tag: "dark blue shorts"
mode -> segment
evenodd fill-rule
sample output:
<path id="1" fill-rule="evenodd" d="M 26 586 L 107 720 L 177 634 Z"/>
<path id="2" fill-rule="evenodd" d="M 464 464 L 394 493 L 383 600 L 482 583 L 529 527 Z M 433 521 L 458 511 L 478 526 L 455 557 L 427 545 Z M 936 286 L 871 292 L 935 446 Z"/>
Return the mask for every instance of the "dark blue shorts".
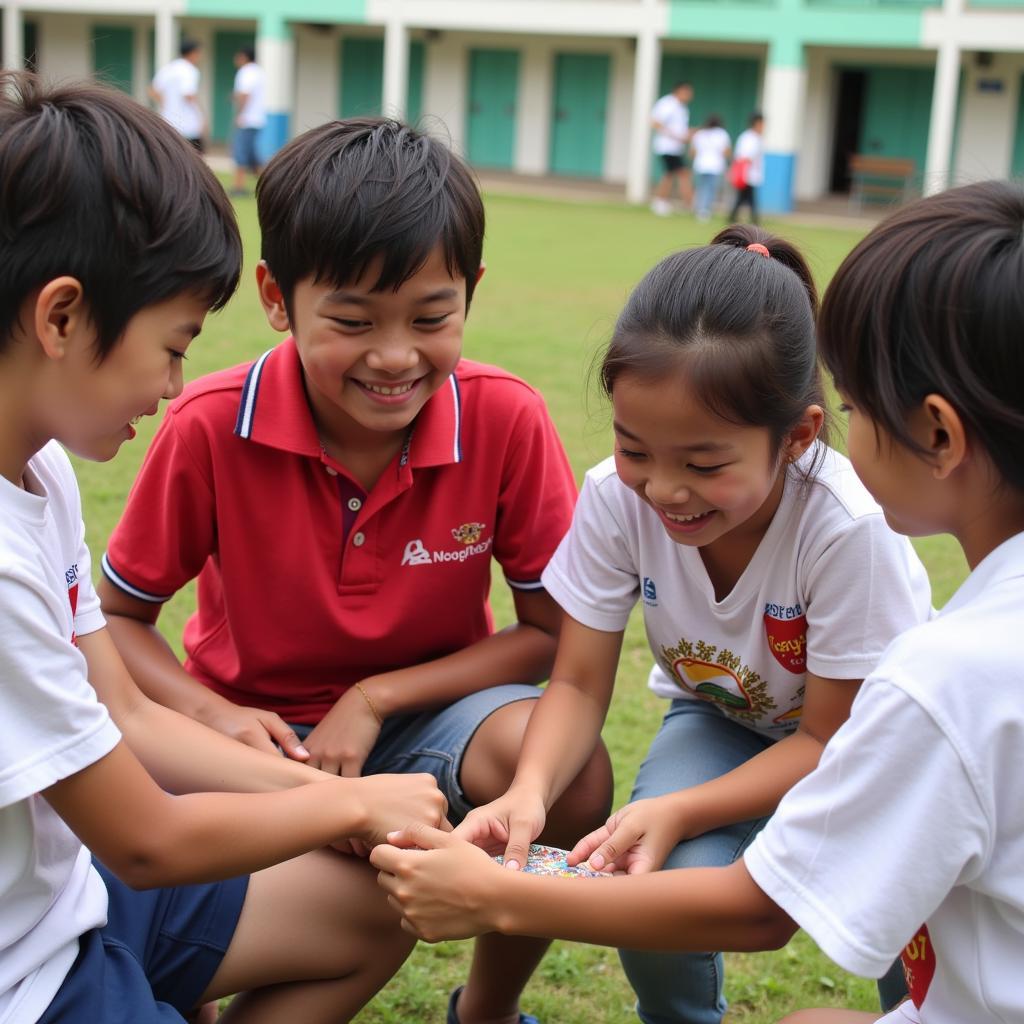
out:
<path id="1" fill-rule="evenodd" d="M 148 890 L 137 893 L 120 881 L 98 862 L 94 861 L 109 893 L 108 924 L 81 936 L 79 955 L 53 1001 L 38 1022 L 44 1024 L 181 1024 L 184 1014 L 194 1009 L 216 972 L 234 934 L 247 891 L 248 876 L 217 883 Z"/>
<path id="2" fill-rule="evenodd" d="M 255 172 L 259 171 L 261 164 L 258 151 L 258 144 L 260 129 L 235 127 L 232 142 L 232 156 L 237 167 L 250 169 Z"/>

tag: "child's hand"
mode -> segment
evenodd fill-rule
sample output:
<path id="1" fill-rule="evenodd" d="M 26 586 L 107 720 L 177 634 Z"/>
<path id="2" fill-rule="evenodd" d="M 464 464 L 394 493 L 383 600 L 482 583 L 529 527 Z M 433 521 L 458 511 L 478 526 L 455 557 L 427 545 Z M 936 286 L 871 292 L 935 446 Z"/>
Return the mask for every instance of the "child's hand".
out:
<path id="1" fill-rule="evenodd" d="M 447 803 L 433 776 L 425 773 L 411 774 L 383 774 L 364 777 L 352 784 L 359 788 L 349 790 L 360 802 L 365 811 L 365 825 L 356 836 L 344 837 L 361 841 L 368 848 L 387 842 L 387 834 L 401 827 L 411 825 L 423 825 L 449 832 L 452 828 L 446 817 Z M 358 846 L 354 844 L 355 852 L 359 852 Z"/>
<path id="2" fill-rule="evenodd" d="M 285 755 L 296 760 L 305 761 L 309 758 L 309 753 L 290 726 L 276 713 L 257 708 L 237 706 L 225 700 L 212 705 L 197 715 L 197 719 L 210 728 L 254 748 L 276 755 L 283 751 Z"/>
<path id="3" fill-rule="evenodd" d="M 495 930 L 495 923 L 489 918 L 495 903 L 492 894 L 496 886 L 502 884 L 503 872 L 484 851 L 451 835 L 421 826 L 412 826 L 387 836 L 391 845 L 380 845 L 371 853 L 370 861 L 380 872 L 377 882 L 389 893 L 388 901 L 403 914 L 402 928 L 428 942 L 466 938 Z"/>
<path id="4" fill-rule="evenodd" d="M 542 801 L 534 795 L 510 789 L 500 798 L 469 812 L 454 834 L 493 855 L 503 855 L 505 868 L 517 869 L 525 864 L 529 847 L 543 829 L 546 819 L 546 809 Z"/>
<path id="5" fill-rule="evenodd" d="M 354 686 L 344 694 L 306 738 L 306 747 L 309 752 L 308 764 L 329 773 L 349 777 L 358 777 L 369 754 L 379 737 L 381 724 L 360 692 Z"/>
<path id="6" fill-rule="evenodd" d="M 624 807 L 613 814 L 603 826 L 581 839 L 566 858 L 570 866 L 587 861 L 595 871 L 624 871 L 629 874 L 638 874 L 657 870 L 663 865 L 669 854 L 683 837 L 677 809 L 668 803 L 668 798 L 661 797 L 637 801 Z"/>

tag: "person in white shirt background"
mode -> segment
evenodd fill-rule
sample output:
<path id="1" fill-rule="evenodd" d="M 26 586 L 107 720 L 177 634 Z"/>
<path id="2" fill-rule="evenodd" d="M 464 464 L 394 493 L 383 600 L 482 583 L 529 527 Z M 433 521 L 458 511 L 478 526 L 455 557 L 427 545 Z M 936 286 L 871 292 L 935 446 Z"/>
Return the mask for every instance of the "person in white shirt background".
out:
<path id="1" fill-rule="evenodd" d="M 236 113 L 232 147 L 232 155 L 235 166 L 232 194 L 236 196 L 245 195 L 246 174 L 247 170 L 258 177 L 262 167 L 259 151 L 259 136 L 266 123 L 265 82 L 265 71 L 255 62 L 255 50 L 250 47 L 243 47 L 234 54 L 236 72 L 233 88 L 233 101 Z"/>
<path id="2" fill-rule="evenodd" d="M 652 211 L 661 216 L 669 215 L 672 211 L 671 196 L 674 184 L 678 190 L 680 200 L 687 209 L 692 205 L 693 191 L 690 173 L 686 165 L 686 148 L 690 138 L 689 123 L 689 105 L 693 97 L 693 88 L 689 82 L 679 82 L 655 103 L 651 116 L 654 132 L 653 151 L 663 164 L 663 174 L 655 189 L 651 204 Z"/>
<path id="3" fill-rule="evenodd" d="M 691 142 L 693 157 L 693 169 L 696 185 L 695 211 L 699 221 L 709 220 L 717 198 L 731 151 L 731 138 L 723 126 L 719 114 L 710 114 L 704 123 L 693 135 Z"/>
<path id="4" fill-rule="evenodd" d="M 758 224 L 758 215 L 756 201 L 756 190 L 763 182 L 763 116 L 758 110 L 750 115 L 748 122 L 749 127 L 738 137 L 735 148 L 731 177 L 731 181 L 735 189 L 735 198 L 729 217 L 730 223 L 735 223 L 738 219 L 741 206 L 749 207 L 751 223 Z"/>
<path id="5" fill-rule="evenodd" d="M 182 40 L 180 48 L 180 56 L 158 70 L 148 91 L 151 99 L 156 103 L 162 117 L 167 121 L 201 153 L 204 148 L 203 137 L 206 126 L 206 118 L 199 101 L 200 72 L 198 67 L 201 55 L 201 45 L 193 40 Z"/>

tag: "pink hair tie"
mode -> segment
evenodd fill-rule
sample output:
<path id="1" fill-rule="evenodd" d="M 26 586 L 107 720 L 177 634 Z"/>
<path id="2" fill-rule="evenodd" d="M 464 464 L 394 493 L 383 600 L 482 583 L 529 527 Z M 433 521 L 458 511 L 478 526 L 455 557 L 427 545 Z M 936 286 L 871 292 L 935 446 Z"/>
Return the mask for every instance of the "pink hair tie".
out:
<path id="1" fill-rule="evenodd" d="M 755 242 L 746 246 L 746 251 L 758 253 L 764 257 L 770 258 L 770 253 L 767 247 L 763 243 Z"/>

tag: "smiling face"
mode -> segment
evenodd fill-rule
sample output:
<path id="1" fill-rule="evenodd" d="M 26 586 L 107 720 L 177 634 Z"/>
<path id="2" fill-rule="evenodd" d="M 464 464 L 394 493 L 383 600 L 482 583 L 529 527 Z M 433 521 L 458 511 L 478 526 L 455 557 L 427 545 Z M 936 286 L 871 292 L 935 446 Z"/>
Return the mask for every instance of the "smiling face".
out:
<path id="1" fill-rule="evenodd" d="M 737 531 L 747 541 L 758 541 L 767 529 L 781 497 L 784 474 L 780 472 L 780 457 L 772 453 L 771 437 L 768 428 L 733 424 L 713 414 L 691 391 L 683 373 L 673 372 L 652 380 L 625 373 L 615 380 L 612 396 L 616 442 L 615 461 L 619 478 L 656 512 L 669 537 L 681 544 L 702 548 Z"/>
<path id="2" fill-rule="evenodd" d="M 208 302 L 189 294 L 184 294 L 146 307 L 130 319 L 124 333 L 103 361 L 97 364 L 93 343 L 82 338 L 78 344 L 70 345 L 62 365 L 60 387 L 65 396 L 56 412 L 51 434 L 75 454 L 94 461 L 106 461 L 114 457 L 122 443 L 135 437 L 133 422 L 142 416 L 156 414 L 161 399 L 172 399 L 181 393 L 183 386 L 182 360 L 189 345 L 201 329 L 208 310 Z"/>
<path id="3" fill-rule="evenodd" d="M 264 267 L 260 277 L 260 291 L 271 324 L 281 330 L 291 328 L 298 348 L 313 414 L 322 435 L 342 445 L 370 432 L 383 440 L 403 434 L 427 401 L 448 380 L 460 358 L 466 310 L 466 282 L 451 276 L 440 246 L 433 251 L 422 267 L 396 290 L 373 291 L 380 267 L 372 263 L 359 280 L 342 286 L 303 280 L 296 285 L 291 301 L 292 317 L 290 325 L 276 284 Z"/>

